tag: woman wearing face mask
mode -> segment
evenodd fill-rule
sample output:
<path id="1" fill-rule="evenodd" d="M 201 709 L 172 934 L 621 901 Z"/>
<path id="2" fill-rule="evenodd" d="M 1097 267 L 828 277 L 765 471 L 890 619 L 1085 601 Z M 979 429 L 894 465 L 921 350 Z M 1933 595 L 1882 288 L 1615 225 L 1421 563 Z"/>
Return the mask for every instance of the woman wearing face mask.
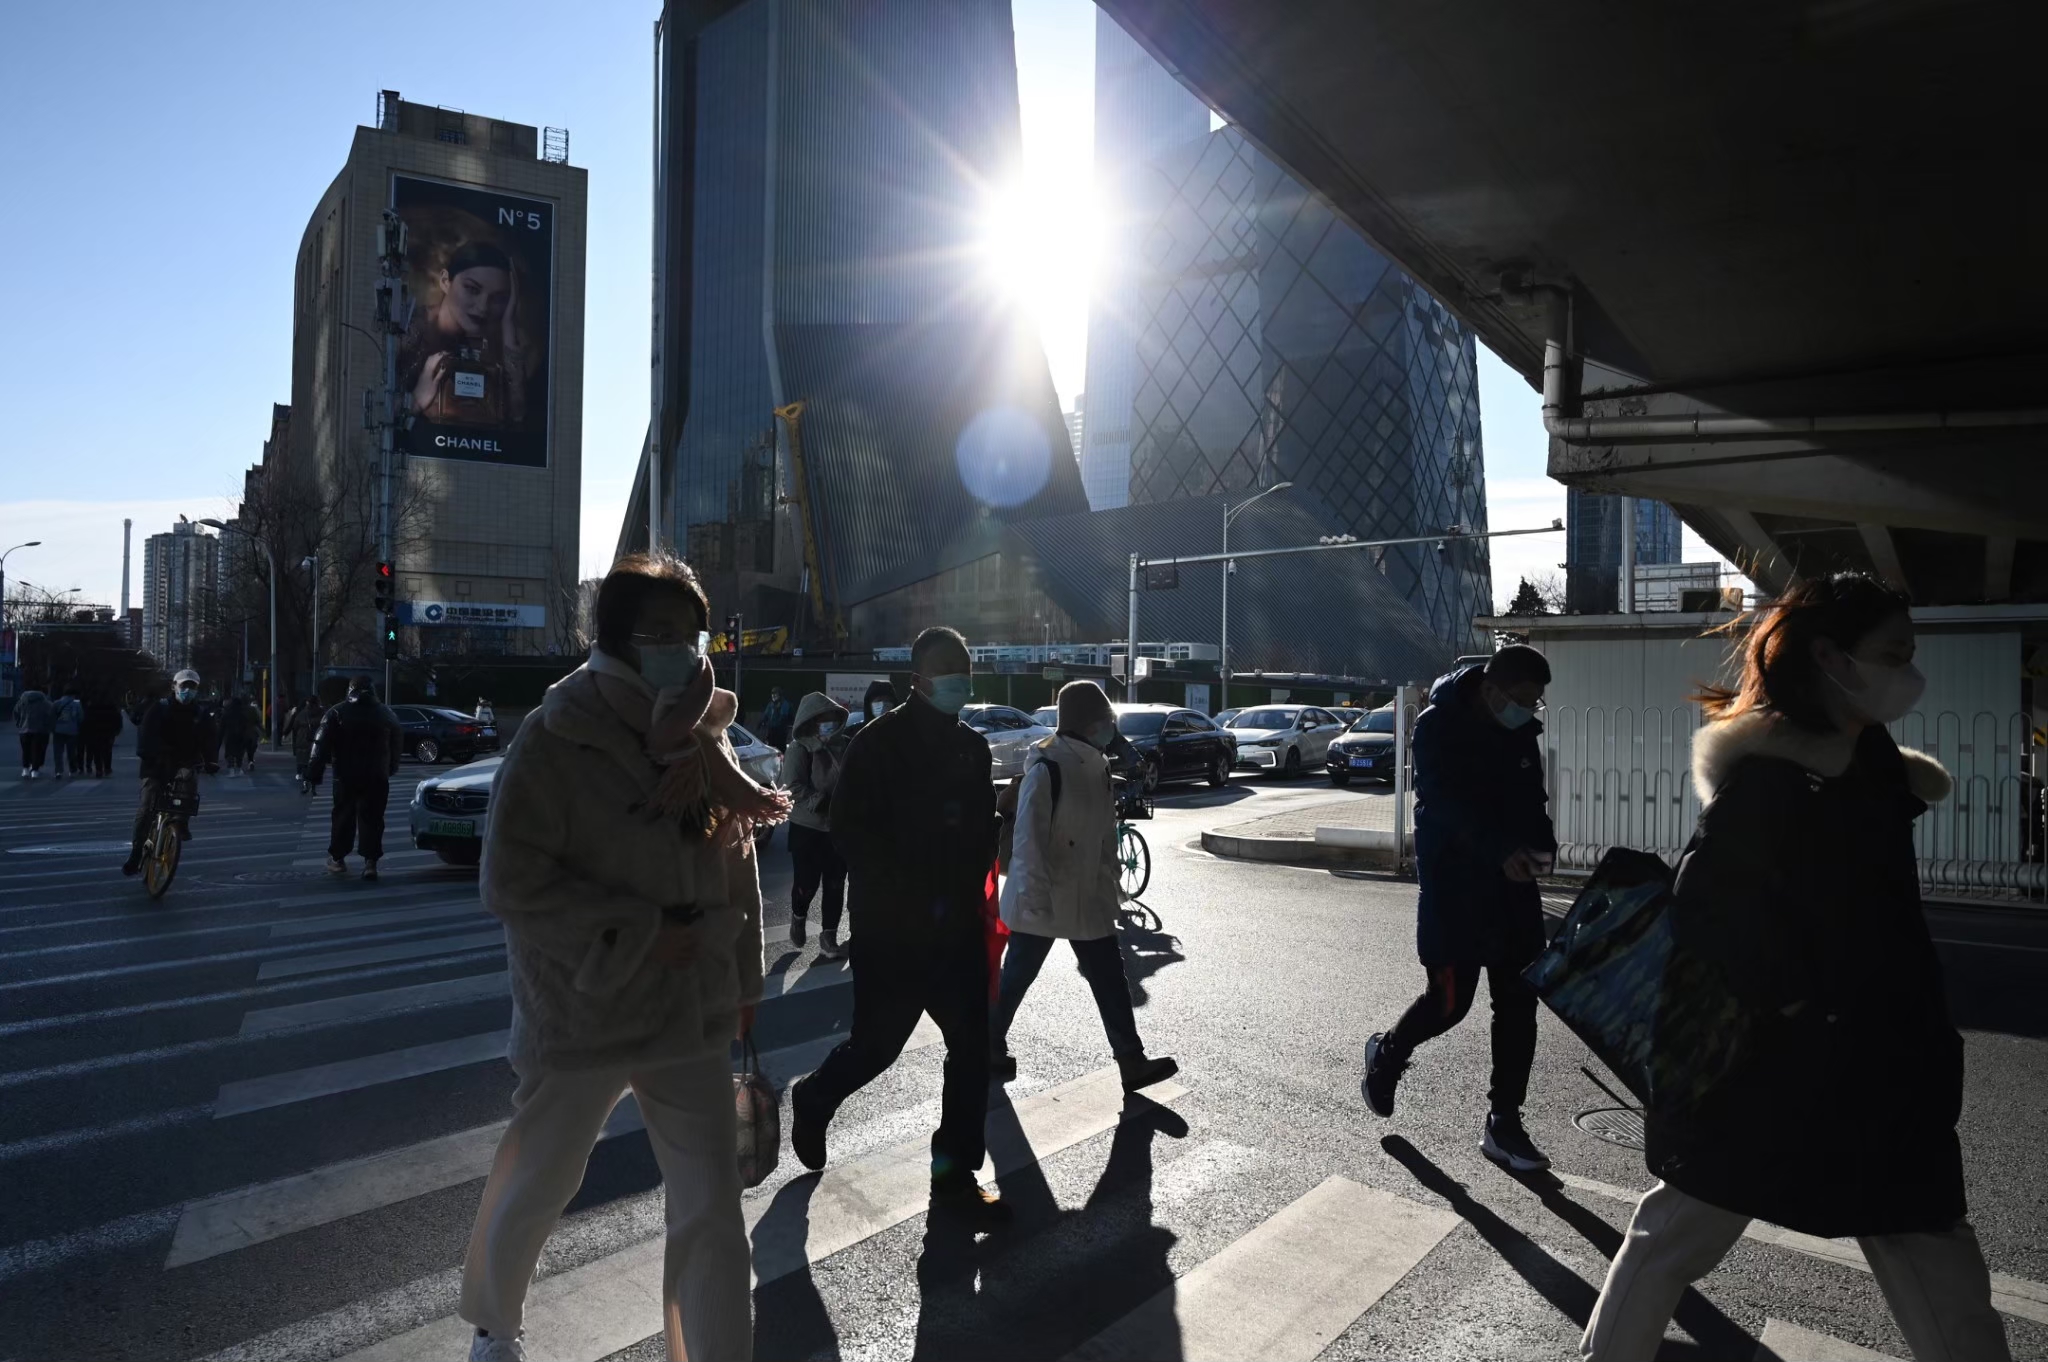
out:
<path id="1" fill-rule="evenodd" d="M 1950 777 L 1930 756 L 1899 748 L 1884 727 L 1912 710 L 1922 693 L 1906 599 L 1862 574 L 1803 581 L 1778 600 L 1750 630 L 1739 684 L 1701 695 L 1710 722 L 1693 739 L 1693 773 L 1704 811 L 1676 881 L 1673 928 L 1680 943 L 1767 1021 L 1747 1036 L 1746 1057 L 1715 1087 L 1683 1111 L 1650 1106 L 1646 1161 L 1660 1182 L 1641 1199 L 1581 1345 L 1587 1357 L 1636 1360 L 1654 1354 L 1682 1291 L 1719 1262 L 1753 1218 L 1823 1237 L 1856 1236 L 1915 1358 L 2005 1359 L 2009 1354 L 1983 1259 L 1968 1221 L 1957 1129 L 1963 1090 L 1963 1045 L 1947 1014 L 1940 967 L 1922 913 L 1912 828 L 1916 816 L 1949 793 Z"/>
<path id="2" fill-rule="evenodd" d="M 789 942 L 800 949 L 806 942 L 808 907 L 822 884 L 823 891 L 822 922 L 819 956 L 835 960 L 846 955 L 838 936 L 847 870 L 830 836 L 830 802 L 846 748 L 845 725 L 848 711 L 824 693 L 812 692 L 803 697 L 796 711 L 792 738 L 784 753 L 778 781 L 792 798 L 789 832 L 789 848 L 794 872 Z"/>
<path id="3" fill-rule="evenodd" d="M 715 687 L 705 653 L 708 603 L 692 571 L 676 559 L 635 555 L 616 564 L 596 597 L 597 642 L 587 663 L 551 689 L 512 742 L 496 778 L 480 877 L 483 906 L 504 920 L 514 1003 L 509 1056 L 518 1080 L 511 1117 L 482 1196 L 465 1265 L 460 1314 L 477 1327 L 472 1359 L 518 1362 L 523 1302 L 545 1239 L 582 1180 L 587 1156 L 622 1092 L 633 1089 L 664 1181 L 667 1200 L 667 1249 L 663 1288 L 669 1357 L 744 1358 L 751 1353 L 749 1248 L 741 1211 L 729 1042 L 750 1029 L 763 978 L 759 888 L 752 829 L 786 814 L 787 797 L 754 784 L 737 765 L 726 731 L 736 712 L 735 696 Z"/>
<path id="4" fill-rule="evenodd" d="M 1091 990 L 1127 1092 L 1158 1082 L 1178 1072 L 1173 1058 L 1147 1058 L 1138 1030 L 1117 934 L 1120 895 L 1116 842 L 1117 817 L 1109 768 L 1103 753 L 1118 737 L 1114 712 L 1103 690 L 1089 681 L 1068 683 L 1057 696 L 1058 730 L 1033 748 L 1020 789 L 1007 878 L 1002 891 L 1001 914 L 1010 934 L 990 1023 L 991 1069 L 1002 1080 L 1014 1077 L 1018 1068 L 1006 1045 L 1009 1026 L 1057 939 L 1068 940 Z"/>

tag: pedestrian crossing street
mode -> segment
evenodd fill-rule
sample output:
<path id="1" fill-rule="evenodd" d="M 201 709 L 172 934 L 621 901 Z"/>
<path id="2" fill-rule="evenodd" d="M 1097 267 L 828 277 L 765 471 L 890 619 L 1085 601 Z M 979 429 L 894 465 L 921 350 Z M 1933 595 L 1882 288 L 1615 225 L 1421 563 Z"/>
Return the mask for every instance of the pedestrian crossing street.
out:
<path id="1" fill-rule="evenodd" d="M 0 788 L 0 1186 L 0 1358 L 202 1357 L 214 1362 L 395 1362 L 465 1355 L 470 1328 L 454 1315 L 461 1252 L 513 1087 L 503 1055 L 509 1011 L 502 934 L 477 904 L 475 875 L 408 848 L 403 812 L 420 772 L 394 783 L 382 882 L 324 875 L 328 799 L 297 794 L 287 764 L 269 761 L 255 777 L 210 780 L 177 883 L 160 905 L 118 875 L 135 790 L 130 780 Z M 1355 1171 L 1296 1166 L 1236 1139 L 1193 1073 L 1126 1098 L 1112 1066 L 1022 1075 L 991 1099 L 989 1178 L 1021 1207 L 1018 1225 L 999 1236 L 1021 1279 L 1058 1289 L 1020 1292 L 971 1266 L 983 1248 L 944 1240 L 924 1215 L 943 1046 L 926 1018 L 901 1063 L 842 1113 L 823 1175 L 805 1175 L 792 1158 L 746 1198 L 764 1355 L 887 1354 L 903 1320 L 861 1342 L 875 1282 L 839 1280 L 834 1264 L 864 1252 L 897 1252 L 925 1226 L 917 1289 L 938 1293 L 954 1263 L 968 1264 L 964 1299 L 988 1311 L 990 1354 L 1088 1359 L 1316 1359 L 1396 1292 L 1477 1245 L 1485 1229 L 1461 1201 L 1412 1182 L 1390 1189 Z M 535 1360 L 658 1357 L 662 1247 L 659 1185 L 630 1093 L 612 1114 L 531 1296 L 526 1330 Z M 758 1022 L 764 1069 L 780 1085 L 809 1070 L 844 1036 L 851 1002 L 847 968 L 789 948 L 786 925 L 768 929 L 769 986 Z M 1757 1355 L 1823 1359 L 1884 1355 L 1774 1317 L 1761 1330 Z M 1754 1226 L 1751 1240 L 1793 1260 L 1864 1269 L 1855 1246 Z M 2048 1287 L 2000 1276 L 1997 1304 L 2012 1317 L 2048 1324 Z M 1559 1184 L 1619 1217 L 1638 1190 L 1565 1174 Z M 767 898 L 786 894 L 786 857 L 764 858 Z M 1594 1291 L 1604 1264 L 1590 1253 L 1566 1266 Z"/>

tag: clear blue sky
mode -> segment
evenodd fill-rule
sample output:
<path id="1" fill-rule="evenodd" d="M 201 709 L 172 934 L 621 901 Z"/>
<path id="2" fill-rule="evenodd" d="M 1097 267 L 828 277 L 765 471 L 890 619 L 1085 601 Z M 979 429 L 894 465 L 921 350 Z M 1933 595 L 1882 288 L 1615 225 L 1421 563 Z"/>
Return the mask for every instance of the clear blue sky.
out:
<path id="1" fill-rule="evenodd" d="M 13 200 L 0 218 L 0 257 L 10 262 L 9 303 L 0 346 L 0 548 L 35 537 L 47 543 L 9 559 L 10 575 L 109 602 L 118 594 L 121 516 L 135 517 L 137 543 L 177 517 L 219 515 L 239 492 L 242 470 L 259 457 L 272 403 L 290 400 L 291 280 L 306 215 L 344 160 L 354 126 L 373 120 L 376 90 L 571 132 L 571 161 L 590 170 L 583 564 L 600 569 L 614 540 L 644 428 L 647 380 L 651 34 L 657 3 L 616 0 L 581 6 L 502 0 L 487 7 L 426 0 L 404 7 L 339 0 L 317 5 L 123 0 L 110 4 L 9 4 L 0 28 L 0 87 L 9 94 L 10 128 L 0 140 L 0 178 Z M 1028 176 L 1070 188 L 1066 203 L 1085 202 L 1089 175 L 1094 11 L 1090 0 L 1015 0 Z M 1493 524 L 1539 523 L 1562 511 L 1562 491 L 1542 477 L 1543 444 L 1529 387 L 1487 356 L 1481 373 Z M 1085 319 L 1085 265 L 1039 310 L 1057 382 L 1069 403 L 1080 385 Z M 1497 591 L 1513 589 L 1513 572 L 1560 562 L 1563 543 L 1546 536 L 1500 547 Z"/>

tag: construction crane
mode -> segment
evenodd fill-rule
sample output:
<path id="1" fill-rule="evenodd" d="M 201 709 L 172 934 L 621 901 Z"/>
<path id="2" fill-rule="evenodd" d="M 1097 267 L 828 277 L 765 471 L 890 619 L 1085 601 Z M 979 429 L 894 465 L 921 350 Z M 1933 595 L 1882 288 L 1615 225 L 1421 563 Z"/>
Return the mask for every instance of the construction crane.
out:
<path id="1" fill-rule="evenodd" d="M 793 494 L 785 499 L 796 506 L 801 534 L 805 567 L 814 616 L 829 635 L 831 645 L 835 650 L 843 646 L 849 635 L 839 608 L 836 590 L 827 593 L 824 566 L 815 526 L 813 498 L 803 451 L 802 419 L 806 404 L 800 399 L 775 409 L 775 415 L 786 427 L 791 458 Z"/>

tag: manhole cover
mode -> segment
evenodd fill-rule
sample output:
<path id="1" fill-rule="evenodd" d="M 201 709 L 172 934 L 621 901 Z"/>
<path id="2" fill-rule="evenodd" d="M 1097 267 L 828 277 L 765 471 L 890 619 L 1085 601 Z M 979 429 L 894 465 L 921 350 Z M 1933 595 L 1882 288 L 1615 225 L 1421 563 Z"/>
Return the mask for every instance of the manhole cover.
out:
<path id="1" fill-rule="evenodd" d="M 233 878 L 238 883 L 284 883 L 329 878 L 325 869 L 304 869 L 300 870 L 251 871 L 237 873 Z"/>
<path id="2" fill-rule="evenodd" d="M 105 840 L 37 845 L 9 848 L 9 854 L 28 855 L 53 855 L 98 854 L 129 851 L 130 843 L 125 840 Z"/>
<path id="3" fill-rule="evenodd" d="M 1641 1114 L 1628 1108 L 1598 1108 L 1579 1113 L 1574 1122 L 1581 1130 L 1611 1144 L 1639 1151 L 1645 1148 L 1644 1124 Z"/>

